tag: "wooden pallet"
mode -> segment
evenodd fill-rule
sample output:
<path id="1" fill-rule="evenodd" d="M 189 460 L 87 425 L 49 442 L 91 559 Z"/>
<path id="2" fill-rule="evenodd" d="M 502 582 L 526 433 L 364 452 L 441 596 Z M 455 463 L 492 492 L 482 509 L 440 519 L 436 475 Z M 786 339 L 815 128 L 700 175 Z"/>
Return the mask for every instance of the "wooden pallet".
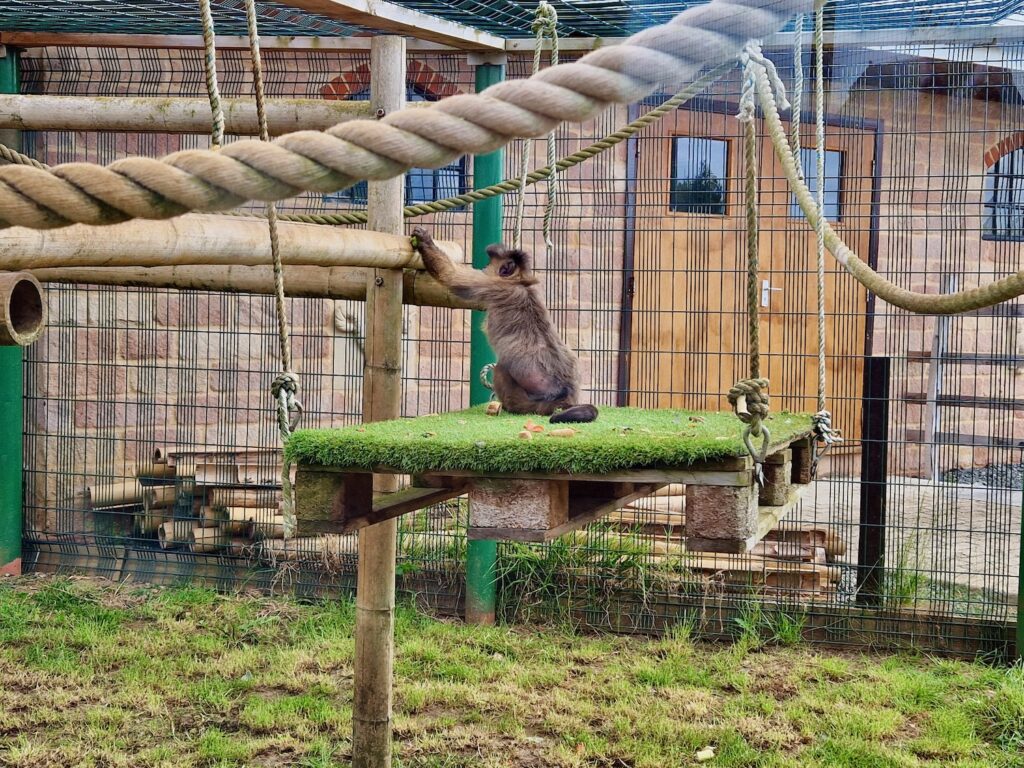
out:
<path id="1" fill-rule="evenodd" d="M 495 473 L 484 475 L 466 470 L 431 472 L 414 478 L 414 486 L 395 494 L 373 498 L 370 470 L 300 465 L 296 477 L 298 535 L 348 532 L 467 493 L 470 500 L 469 539 L 546 542 L 615 511 L 670 484 L 686 485 L 687 509 L 685 528 L 688 550 L 738 554 L 749 552 L 797 504 L 800 489 L 810 481 L 811 444 L 805 437 L 793 443 L 775 446 L 764 466 L 766 483 L 760 489 L 755 481 L 752 461 L 746 457 L 694 464 L 683 467 L 623 471 L 600 475 L 576 475 L 533 473 Z M 398 470 L 378 466 L 373 472 L 399 474 Z"/>

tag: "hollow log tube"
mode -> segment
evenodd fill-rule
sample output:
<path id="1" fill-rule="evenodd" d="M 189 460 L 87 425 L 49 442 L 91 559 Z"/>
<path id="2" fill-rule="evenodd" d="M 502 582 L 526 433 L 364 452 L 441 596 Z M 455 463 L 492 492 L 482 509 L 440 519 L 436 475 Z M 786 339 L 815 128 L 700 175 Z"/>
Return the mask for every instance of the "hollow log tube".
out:
<path id="1" fill-rule="evenodd" d="M 472 624 L 491 625 L 495 622 L 496 600 L 496 574 L 497 542 L 490 540 L 470 540 L 467 545 L 465 621 Z M 473 207 L 473 241 L 472 258 L 475 267 L 482 268 L 488 264 L 487 245 L 502 240 L 503 199 L 501 195 L 479 203 Z M 484 332 L 485 312 L 473 311 L 471 315 L 470 378 L 470 405 L 486 403 L 490 398 L 490 391 L 483 386 L 479 374 L 485 365 L 496 362 L 496 357 Z M 485 186 L 500 181 L 504 174 L 504 152 L 500 149 L 474 158 L 474 185 Z M 478 92 L 504 79 L 504 66 L 499 64 L 481 64 L 476 66 L 475 87 Z"/>
<path id="2" fill-rule="evenodd" d="M 0 346 L 27 346 L 38 339 L 45 327 L 47 311 L 43 288 L 34 276 L 26 272 L 0 272 Z"/>
<path id="3" fill-rule="evenodd" d="M 22 481 L 23 449 L 23 351 L 20 346 L 0 347 L 0 413 L 8 426 L 0 437 L 0 575 L 19 575 L 21 571 L 23 516 Z M 0 55 L 0 93 L 18 93 L 18 57 L 15 49 L 7 48 Z M 20 147 L 20 136 L 0 131 L 0 140 L 16 149 Z"/>
<path id="4" fill-rule="evenodd" d="M 390 768 L 392 753 L 392 695 L 397 518 L 366 527 L 359 531 L 356 613 L 352 758 L 353 768 Z M 402 273 L 400 269 L 374 269 L 366 287 L 363 421 L 370 422 L 399 417 L 401 408 L 401 381 Z M 371 43 L 371 102 L 377 114 L 387 114 L 401 109 L 405 101 L 406 75 L 405 39 L 394 36 L 375 36 Z M 404 175 L 392 179 L 368 183 L 368 226 L 374 231 L 396 235 L 404 234 Z M 395 476 L 386 475 L 375 478 L 375 491 L 392 492 L 398 487 Z"/>

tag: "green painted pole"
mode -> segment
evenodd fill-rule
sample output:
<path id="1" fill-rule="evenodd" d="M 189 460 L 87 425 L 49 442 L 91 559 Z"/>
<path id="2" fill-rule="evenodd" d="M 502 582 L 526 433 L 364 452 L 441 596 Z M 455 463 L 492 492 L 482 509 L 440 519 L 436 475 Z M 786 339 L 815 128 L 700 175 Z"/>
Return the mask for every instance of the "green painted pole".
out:
<path id="1" fill-rule="evenodd" d="M 467 545 L 466 606 L 465 612 L 467 624 L 494 624 L 497 593 L 496 575 L 497 541 L 471 540 Z M 473 208 L 473 266 L 480 267 L 487 266 L 486 246 L 501 240 L 503 235 L 503 203 L 500 195 L 476 204 Z M 490 391 L 480 382 L 480 372 L 484 366 L 497 361 L 483 330 L 485 312 L 471 311 L 470 385 L 470 404 L 475 405 L 485 403 L 490 399 Z M 500 182 L 504 177 L 504 152 L 499 150 L 492 153 L 474 157 L 473 186 L 478 188 Z M 504 79 L 504 65 L 484 63 L 476 66 L 475 85 L 477 93 Z"/>
<path id="2" fill-rule="evenodd" d="M 23 532 L 22 479 L 23 449 L 23 350 L 19 346 L 0 347 L 0 415 L 7 426 L 0 434 L 0 575 L 17 575 L 21 573 L 21 545 Z M 0 93 L 16 94 L 19 90 L 17 53 L 13 49 L 0 47 Z M 0 132 L 0 141 L 20 150 L 20 140 L 16 133 Z"/>
<path id="3" fill-rule="evenodd" d="M 1015 642 L 1016 647 L 1015 650 L 1017 659 L 1024 659 L 1024 509 L 1022 509 L 1022 520 L 1020 532 L 1018 579 L 1017 592 L 1018 590 Z"/>

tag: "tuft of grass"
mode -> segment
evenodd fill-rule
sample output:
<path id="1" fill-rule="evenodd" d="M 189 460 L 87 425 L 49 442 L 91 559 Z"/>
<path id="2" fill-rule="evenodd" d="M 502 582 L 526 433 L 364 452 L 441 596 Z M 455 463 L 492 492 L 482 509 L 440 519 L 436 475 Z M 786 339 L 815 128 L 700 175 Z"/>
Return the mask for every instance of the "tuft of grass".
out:
<path id="1" fill-rule="evenodd" d="M 483 405 L 459 412 L 349 426 L 337 429 L 299 430 L 292 436 L 286 449 L 291 460 L 304 464 L 368 469 L 384 466 L 409 474 L 459 469 L 480 472 L 550 472 L 580 474 L 602 474 L 617 470 L 682 465 L 746 455 L 738 423 L 731 413 L 603 407 L 597 422 L 572 425 L 576 432 L 572 437 L 551 437 L 552 427 L 541 417 L 532 417 L 534 422 L 544 423 L 546 431 L 527 441 L 517 437 L 529 417 L 510 414 L 487 416 Z M 770 420 L 773 444 L 782 446 L 811 431 L 809 415 L 778 413 Z"/>

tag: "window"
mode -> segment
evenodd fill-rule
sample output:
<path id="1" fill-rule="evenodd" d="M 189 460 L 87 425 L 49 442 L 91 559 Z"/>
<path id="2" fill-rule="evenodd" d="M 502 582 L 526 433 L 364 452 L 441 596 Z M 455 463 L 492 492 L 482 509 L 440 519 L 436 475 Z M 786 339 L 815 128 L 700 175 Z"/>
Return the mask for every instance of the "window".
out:
<path id="1" fill-rule="evenodd" d="M 714 139 L 685 137 L 674 137 L 673 142 L 669 209 L 674 212 L 719 215 L 726 215 L 725 199 L 728 152 L 728 142 Z"/>
<path id="2" fill-rule="evenodd" d="M 840 221 L 842 216 L 841 201 L 841 186 L 844 161 L 844 152 L 826 149 L 825 153 L 824 196 L 824 213 L 827 221 Z M 806 183 L 814 198 L 817 199 L 817 150 L 812 148 L 801 148 L 801 159 Z M 790 216 L 802 218 L 804 214 L 794 195 L 790 205 Z"/>
<path id="3" fill-rule="evenodd" d="M 1007 153 L 998 159 L 986 172 L 983 200 L 985 208 L 984 239 L 1024 241 L 1024 147 Z"/>
<path id="4" fill-rule="evenodd" d="M 468 175 L 468 161 L 466 157 L 461 157 L 450 165 L 437 169 L 412 168 L 406 175 L 405 201 L 407 205 L 432 201 L 464 194 L 469 190 Z M 367 181 L 361 181 L 350 188 L 323 196 L 324 202 L 344 202 L 366 206 L 368 196 Z M 427 101 L 434 100 L 431 95 L 422 91 L 413 85 L 409 85 L 407 91 L 407 101 Z M 369 100 L 370 93 L 368 88 L 349 97 L 353 100 Z"/>

